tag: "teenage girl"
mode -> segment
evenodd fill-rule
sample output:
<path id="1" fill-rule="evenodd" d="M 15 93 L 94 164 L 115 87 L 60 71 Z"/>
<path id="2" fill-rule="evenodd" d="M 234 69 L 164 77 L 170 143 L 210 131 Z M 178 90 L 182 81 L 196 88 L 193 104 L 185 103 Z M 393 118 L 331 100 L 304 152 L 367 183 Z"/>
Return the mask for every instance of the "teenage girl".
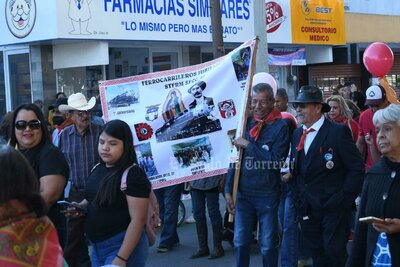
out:
<path id="1" fill-rule="evenodd" d="M 87 210 L 85 232 L 93 248 L 92 257 L 92 266 L 95 267 L 110 264 L 118 266 L 140 267 L 145 265 L 148 253 L 148 239 L 146 235 L 145 228 L 151 185 L 147 178 L 145 173 L 137 164 L 137 158 L 134 150 L 132 133 L 128 124 L 120 120 L 113 120 L 106 124 L 99 138 L 98 151 L 100 158 L 100 164 L 95 167 L 88 179 L 85 191 L 85 200 L 79 204 Z M 129 170 L 126 181 L 126 190 L 121 191 L 121 179 L 125 170 L 132 165 L 134 166 Z"/>

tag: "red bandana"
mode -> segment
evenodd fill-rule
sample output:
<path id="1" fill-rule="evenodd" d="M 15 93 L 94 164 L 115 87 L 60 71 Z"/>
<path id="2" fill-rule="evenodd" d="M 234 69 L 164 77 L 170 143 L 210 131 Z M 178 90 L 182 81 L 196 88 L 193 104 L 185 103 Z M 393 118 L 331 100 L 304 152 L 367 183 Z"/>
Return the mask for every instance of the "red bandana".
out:
<path id="1" fill-rule="evenodd" d="M 347 124 L 348 118 L 344 116 L 339 116 L 333 120 L 336 122 L 342 124 Z"/>
<path id="2" fill-rule="evenodd" d="M 260 119 L 255 116 L 256 115 L 253 116 L 254 120 L 258 122 L 250 131 L 250 137 L 254 138 L 255 141 L 257 141 L 259 137 L 259 135 L 265 123 L 270 123 L 278 119 L 280 119 L 282 118 L 281 113 L 278 109 L 274 108 L 264 119 Z"/>

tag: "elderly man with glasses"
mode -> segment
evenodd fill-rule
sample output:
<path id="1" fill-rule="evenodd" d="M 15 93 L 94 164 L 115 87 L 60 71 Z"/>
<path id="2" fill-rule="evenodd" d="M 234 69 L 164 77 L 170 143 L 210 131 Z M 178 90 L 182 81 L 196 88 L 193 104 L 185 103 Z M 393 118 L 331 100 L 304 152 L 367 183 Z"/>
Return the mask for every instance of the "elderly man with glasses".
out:
<path id="1" fill-rule="evenodd" d="M 323 102 L 322 93 L 320 89 L 314 86 L 302 86 L 294 103 L 299 121 L 303 126 L 294 132 L 291 145 L 292 174 L 291 181 L 300 222 L 301 233 L 306 245 L 310 248 L 314 266 L 323 267 L 344 266 L 347 258 L 346 246 L 350 229 L 350 215 L 354 205 L 354 201 L 361 190 L 364 174 L 364 166 L 362 158 L 353 141 L 350 130 L 346 125 L 338 124 L 325 119 L 324 113 L 330 111 L 330 106 Z"/>

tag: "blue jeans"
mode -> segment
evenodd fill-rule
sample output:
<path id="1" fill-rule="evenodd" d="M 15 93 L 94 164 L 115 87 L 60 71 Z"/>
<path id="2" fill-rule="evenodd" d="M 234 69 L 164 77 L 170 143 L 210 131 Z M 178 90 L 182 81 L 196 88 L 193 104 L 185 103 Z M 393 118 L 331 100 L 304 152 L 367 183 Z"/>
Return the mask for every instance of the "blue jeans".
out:
<path id="1" fill-rule="evenodd" d="M 159 205 L 160 213 L 160 218 L 162 222 L 162 229 L 161 231 L 159 247 L 163 247 L 172 248 L 173 244 L 179 243 L 179 238 L 176 230 L 177 226 L 178 214 L 179 203 L 181 195 L 183 188 L 183 184 L 179 184 L 154 190 Z"/>
<path id="2" fill-rule="evenodd" d="M 207 206 L 209 217 L 211 221 L 212 225 L 222 225 L 222 219 L 221 214 L 219 208 L 219 193 L 218 188 L 208 190 L 200 190 L 192 189 L 191 191 L 193 214 L 195 221 L 201 223 L 206 223 L 206 211 L 205 207 Z"/>
<path id="3" fill-rule="evenodd" d="M 91 242 L 92 249 L 92 267 L 99 267 L 104 265 L 111 264 L 115 258 L 122 244 L 126 231 L 124 231 L 106 240 L 95 243 Z M 144 267 L 148 256 L 148 238 L 144 230 L 135 248 L 129 257 L 126 267 Z"/>
<path id="4" fill-rule="evenodd" d="M 287 183 L 285 183 L 281 185 L 282 193 L 280 200 L 279 213 L 279 219 L 283 236 L 281 248 L 281 267 L 297 267 L 298 256 L 299 252 L 299 232 L 295 205 L 291 190 L 290 192 Z"/>
<path id="5" fill-rule="evenodd" d="M 252 234 L 254 226 L 254 220 L 257 215 L 259 222 L 260 236 L 260 248 L 263 259 L 263 267 L 277 267 L 278 265 L 279 248 L 278 225 L 278 217 L 279 193 L 271 193 L 264 196 L 254 196 L 250 194 L 246 194 L 239 191 L 237 195 L 235 213 L 234 238 L 235 254 L 237 267 L 248 267 L 250 262 L 250 245 L 252 242 Z"/>

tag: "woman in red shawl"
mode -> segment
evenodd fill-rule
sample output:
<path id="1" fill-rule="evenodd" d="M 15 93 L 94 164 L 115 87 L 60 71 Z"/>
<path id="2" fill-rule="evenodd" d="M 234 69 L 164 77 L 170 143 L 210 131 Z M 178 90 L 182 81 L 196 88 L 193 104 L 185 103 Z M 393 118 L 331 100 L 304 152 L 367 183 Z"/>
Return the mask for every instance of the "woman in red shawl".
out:
<path id="1" fill-rule="evenodd" d="M 359 127 L 357 123 L 352 119 L 352 113 L 345 101 L 345 100 L 342 96 L 338 95 L 334 95 L 330 97 L 326 100 L 326 101 L 331 108 L 328 114 L 329 119 L 332 121 L 342 124 L 348 125 L 351 131 L 354 142 L 356 142 L 358 137 L 359 131 Z"/>
<path id="2" fill-rule="evenodd" d="M 33 170 L 23 155 L 10 146 L 0 145 L 0 255 L 0 267 L 32 266 L 39 267 L 63 267 L 63 261 L 62 252 L 59 242 L 56 229 L 49 219 L 45 214 L 45 205 L 39 193 L 39 183 Z"/>

